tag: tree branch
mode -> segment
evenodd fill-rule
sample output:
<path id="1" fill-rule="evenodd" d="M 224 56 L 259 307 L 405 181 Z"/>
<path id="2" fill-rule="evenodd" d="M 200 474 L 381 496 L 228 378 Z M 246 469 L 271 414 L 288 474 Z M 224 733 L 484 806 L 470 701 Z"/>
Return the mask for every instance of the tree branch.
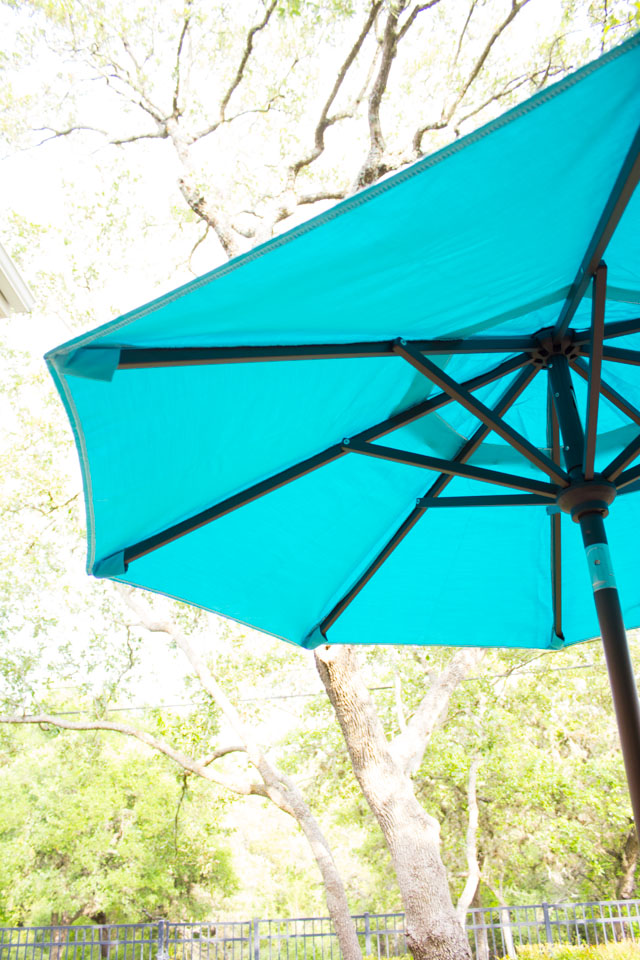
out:
<path id="1" fill-rule="evenodd" d="M 369 97 L 368 108 L 368 116 L 370 147 L 364 164 L 358 174 L 352 190 L 354 192 L 376 181 L 385 172 L 382 161 L 385 146 L 380 119 L 380 107 L 383 95 L 386 90 L 392 64 L 397 52 L 398 37 L 396 30 L 399 11 L 393 6 L 389 11 L 383 33 L 381 44 L 381 62 Z"/>
<path id="2" fill-rule="evenodd" d="M 252 107 L 248 110 L 242 110 L 238 113 L 234 113 L 232 117 L 227 117 L 223 120 L 216 120 L 207 127 L 205 127 L 197 133 L 193 133 L 186 137 L 186 142 L 190 145 L 198 140 L 208 137 L 210 133 L 215 133 L 222 125 L 232 123 L 242 117 L 248 117 L 258 113 L 268 113 L 273 109 L 273 105 L 282 97 L 282 93 L 274 93 L 274 95 L 269 99 L 264 107 Z"/>
<path id="3" fill-rule="evenodd" d="M 382 100 L 387 88 L 392 64 L 397 54 L 398 46 L 415 22 L 419 14 L 435 6 L 441 0 L 429 0 L 425 3 L 418 3 L 411 9 L 405 22 L 401 26 L 399 20 L 407 5 L 406 0 L 397 0 L 390 7 L 380 43 L 380 62 L 368 101 L 368 117 L 370 146 L 367 157 L 354 182 L 351 192 L 354 192 L 374 182 L 394 168 L 383 161 L 385 146 L 380 117 L 380 111 Z"/>
<path id="4" fill-rule="evenodd" d="M 0 716 L 0 724 L 44 724 L 71 731 L 100 730 L 111 731 L 136 739 L 157 752 L 161 753 L 179 765 L 182 769 L 226 788 L 235 793 L 246 796 L 253 795 L 266 796 L 265 788 L 259 784 L 247 783 L 236 780 L 224 774 L 215 773 L 207 769 L 201 762 L 197 761 L 178 750 L 162 739 L 154 736 L 143 730 L 127 725 L 106 720 L 88 721 L 71 721 L 49 714 L 30 715 Z"/>
<path id="5" fill-rule="evenodd" d="M 185 5 L 185 14 L 176 54 L 176 62 L 174 70 L 175 78 L 175 83 L 172 107 L 172 115 L 177 118 L 180 114 L 179 103 L 181 76 L 180 72 L 182 51 L 187 32 L 190 24 L 190 13 L 192 0 L 186 0 Z"/>
<path id="6" fill-rule="evenodd" d="M 314 148 L 306 155 L 291 165 L 289 173 L 289 183 L 291 187 L 301 170 L 315 161 L 325 149 L 324 135 L 327 129 L 334 123 L 348 115 L 344 114 L 329 117 L 329 111 L 350 69 L 358 55 L 371 29 L 382 6 L 383 0 L 375 0 L 372 4 L 364 24 L 356 41 L 350 50 L 341 67 L 329 96 L 322 109 L 314 134 Z"/>
<path id="7" fill-rule="evenodd" d="M 477 0 L 472 0 L 472 2 L 466 19 L 462 30 L 460 33 L 456 50 L 452 64 L 452 69 L 457 64 L 461 51 L 464 38 L 476 6 Z"/>
<path id="8" fill-rule="evenodd" d="M 430 2 L 417 5 L 411 11 L 407 20 L 397 34 L 398 42 L 404 37 L 415 21 L 419 14 L 431 8 L 441 1 L 439 0 L 430 0 Z"/>
<path id="9" fill-rule="evenodd" d="M 462 648 L 456 652 L 446 667 L 435 679 L 421 701 L 416 711 L 409 721 L 405 730 L 395 737 L 390 747 L 394 759 L 408 776 L 414 775 L 421 763 L 428 743 L 438 720 L 448 706 L 452 694 L 471 668 L 478 663 L 484 654 L 484 650 L 477 648 Z"/>
<path id="10" fill-rule="evenodd" d="M 307 194 L 299 195 L 296 199 L 297 205 L 309 205 L 324 201 L 333 200 L 340 200 L 345 198 L 347 191 L 339 188 L 332 189 L 320 190 L 313 194 Z"/>
<path id="11" fill-rule="evenodd" d="M 237 72 L 231 84 L 223 98 L 220 105 L 220 121 L 225 122 L 225 112 L 232 95 L 241 82 L 243 77 L 245 68 L 253 50 L 253 43 L 255 35 L 266 27 L 277 4 L 277 0 L 273 0 L 268 8 L 262 21 L 258 24 L 252 27 L 248 32 L 244 50 Z"/>
<path id="12" fill-rule="evenodd" d="M 120 139 L 110 140 L 110 144 L 114 146 L 121 146 L 125 144 L 140 141 L 138 140 L 160 138 L 165 139 L 169 136 L 166 127 L 163 127 L 156 132 L 150 133 L 138 134 L 128 137 Z"/>
<path id="13" fill-rule="evenodd" d="M 421 154 L 421 142 L 424 135 L 428 130 L 445 128 L 449 125 L 456 111 L 470 88 L 477 78 L 495 44 L 502 34 L 517 15 L 530 0 L 512 0 L 511 8 L 504 19 L 496 28 L 479 56 L 474 63 L 466 79 L 459 90 L 454 101 L 449 108 L 443 108 L 440 120 L 434 123 L 425 125 L 417 130 L 413 138 L 413 148 L 418 158 Z M 471 10 L 463 31 L 463 34 L 471 15 Z M 458 50 L 456 60 L 459 54 Z"/>
<path id="14" fill-rule="evenodd" d="M 550 76 L 554 76 L 564 72 L 564 66 L 552 67 L 550 64 L 542 70 L 536 71 L 534 73 L 512 79 L 506 83 L 502 90 L 494 94 L 488 98 L 478 106 L 471 110 L 459 119 L 456 123 L 456 132 L 459 127 L 468 120 L 479 113 L 492 103 L 498 101 L 511 94 L 528 82 L 536 84 L 536 89 L 540 89 Z M 539 82 L 537 78 L 542 73 L 542 78 Z"/>
<path id="15" fill-rule="evenodd" d="M 186 145 L 170 132 L 171 139 L 185 170 L 183 176 L 178 179 L 178 186 L 183 197 L 188 205 L 203 222 L 214 231 L 227 257 L 232 258 L 240 252 L 240 245 L 231 225 L 218 206 L 214 206 L 208 201 L 199 187 L 188 156 Z"/>
<path id="16" fill-rule="evenodd" d="M 198 761 L 204 768 L 224 756 L 237 752 L 242 752 L 246 753 L 246 746 L 237 744 L 218 748 L 210 754 L 202 758 Z"/>
<path id="17" fill-rule="evenodd" d="M 314 194 L 310 194 L 290 197 L 290 201 L 288 204 L 284 198 L 271 216 L 271 233 L 276 224 L 294 215 L 299 207 L 305 205 L 312 205 L 316 203 L 331 200 L 342 200 L 347 194 L 347 190 L 336 189 L 334 190 L 321 190 Z"/>
<path id="18" fill-rule="evenodd" d="M 467 796 L 468 806 L 468 824 L 466 834 L 466 854 L 468 870 L 466 882 L 457 904 L 456 911 L 460 922 L 464 923 L 467 912 L 473 900 L 480 878 L 480 868 L 477 853 L 478 803 L 476 788 L 477 778 L 477 773 L 480 763 L 480 758 L 477 754 L 472 760 L 469 771 Z"/>
<path id="19" fill-rule="evenodd" d="M 161 110 L 150 100 L 145 91 L 143 81 L 143 72 L 136 59 L 125 36 L 121 36 L 122 45 L 134 64 L 136 73 L 135 80 L 126 68 L 119 65 L 112 57 L 110 61 L 114 73 L 110 74 L 101 72 L 108 85 L 124 96 L 132 103 L 138 106 L 153 118 L 158 124 L 162 125 L 166 119 Z M 110 79 L 117 79 L 126 89 L 126 93 L 119 91 L 109 83 Z"/>
<path id="20" fill-rule="evenodd" d="M 267 794 L 279 808 L 295 817 L 295 813 L 286 794 L 286 787 L 282 775 L 271 766 L 223 689 L 187 637 L 175 624 L 169 616 L 160 620 L 156 619 L 149 607 L 145 604 L 131 591 L 120 589 L 127 603 L 140 619 L 140 624 L 151 632 L 165 632 L 182 651 L 196 674 L 203 689 L 217 705 L 238 737 L 251 762 L 265 782 Z"/>
<path id="21" fill-rule="evenodd" d="M 453 106 L 449 113 L 451 117 L 459 104 L 464 98 L 469 89 L 479 74 L 485 63 L 493 47 L 509 24 L 514 20 L 517 15 L 530 0 L 512 0 L 511 8 L 508 14 L 489 39 L 482 52 L 476 61 L 460 91 L 459 91 Z"/>
<path id="22" fill-rule="evenodd" d="M 40 132 L 51 131 L 51 135 L 44 138 L 35 145 L 40 147 L 45 143 L 55 139 L 68 136 L 76 132 L 85 131 L 95 132 L 107 137 L 107 130 L 86 125 L 74 125 L 64 130 L 56 130 L 55 128 L 47 127 L 35 128 L 34 132 Z"/>

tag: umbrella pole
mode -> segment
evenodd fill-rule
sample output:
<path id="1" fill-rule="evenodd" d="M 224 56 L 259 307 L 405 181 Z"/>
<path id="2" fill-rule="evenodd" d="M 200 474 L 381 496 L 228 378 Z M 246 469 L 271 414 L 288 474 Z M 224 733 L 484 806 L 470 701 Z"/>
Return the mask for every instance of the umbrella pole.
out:
<path id="1" fill-rule="evenodd" d="M 635 823 L 640 835 L 640 706 L 619 598 L 610 559 L 602 513 L 589 512 L 581 515 L 579 521 L 592 581 L 595 603 L 607 665 Z"/>
<path id="2" fill-rule="evenodd" d="M 619 597 L 610 557 L 604 521 L 616 493 L 614 485 L 598 476 L 585 481 L 583 469 L 583 453 L 585 449 L 585 437 L 566 356 L 554 356 L 548 365 L 550 387 L 564 445 L 564 460 L 572 482 L 558 498 L 558 505 L 580 525 L 591 579 L 595 603 L 609 676 L 635 824 L 640 838 L 640 704 L 630 656 Z"/>

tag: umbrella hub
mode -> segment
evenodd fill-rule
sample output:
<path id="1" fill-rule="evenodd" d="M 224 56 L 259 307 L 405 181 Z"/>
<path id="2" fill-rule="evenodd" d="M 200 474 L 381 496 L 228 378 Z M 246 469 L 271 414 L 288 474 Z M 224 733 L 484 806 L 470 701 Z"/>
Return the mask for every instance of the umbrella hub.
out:
<path id="1" fill-rule="evenodd" d="M 591 480 L 575 481 L 561 491 L 556 500 L 557 505 L 562 511 L 570 514 L 574 522 L 578 523 L 581 517 L 589 513 L 597 513 L 604 517 L 609 513 L 608 508 L 615 498 L 617 491 L 614 484 L 601 477 L 596 476 Z"/>
<path id="2" fill-rule="evenodd" d="M 554 356 L 565 355 L 569 361 L 577 359 L 580 355 L 580 346 L 575 343 L 572 330 L 561 336 L 554 334 L 554 328 L 550 327 L 541 329 L 534 337 L 538 344 L 537 348 L 531 351 L 531 362 L 537 366 L 546 367 Z"/>

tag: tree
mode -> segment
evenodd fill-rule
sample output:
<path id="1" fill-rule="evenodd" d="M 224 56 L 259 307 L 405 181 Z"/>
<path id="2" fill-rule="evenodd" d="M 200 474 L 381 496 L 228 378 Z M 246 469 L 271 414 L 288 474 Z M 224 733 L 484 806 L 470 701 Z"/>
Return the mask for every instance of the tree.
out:
<path id="1" fill-rule="evenodd" d="M 369 805 L 378 821 L 390 851 L 405 910 L 407 943 L 416 960 L 430 957 L 453 958 L 465 955 L 469 949 L 465 933 L 452 905 L 444 866 L 441 859 L 438 821 L 418 802 L 411 779 L 420 766 L 430 736 L 447 705 L 452 692 L 471 667 L 479 662 L 482 651 L 472 648 L 459 651 L 433 683 L 409 721 L 390 743 L 359 673 L 352 648 L 326 647 L 316 655 L 317 667 L 343 732 L 355 774 Z"/>
<path id="2" fill-rule="evenodd" d="M 28 59 L 41 48 L 58 57 L 61 71 L 32 103 L 35 113 L 45 109 L 46 126 L 30 139 L 24 103 L 20 110 L 24 140 L 52 145 L 74 136 L 85 149 L 97 142 L 109 149 L 131 144 L 168 147 L 177 176 L 183 223 L 199 253 L 234 255 L 299 218 L 374 181 L 478 124 L 569 69 L 600 46 L 613 43 L 635 24 L 637 7 L 622 3 L 613 12 L 594 3 L 587 11 L 598 28 L 579 46 L 567 34 L 580 15 L 572 3 L 562 4 L 552 30 L 541 35 L 532 16 L 533 0 L 460 4 L 398 0 L 326 0 L 318 4 L 289 0 L 271 0 L 263 4 L 207 5 L 188 0 L 176 12 L 147 4 L 130 8 L 47 3 L 32 3 L 20 47 Z M 468 957 L 468 947 L 455 920 L 439 852 L 437 824 L 418 804 L 410 783 L 435 721 L 464 670 L 460 657 L 434 683 L 394 747 L 388 745 L 351 653 L 319 653 L 318 669 L 336 710 L 360 784 L 384 831 L 405 900 L 412 949 L 416 957 Z M 168 630 L 190 659 L 201 681 L 232 725 L 261 780 L 240 790 L 264 794 L 296 817 L 309 838 L 325 876 L 331 913 L 344 940 L 344 955 L 357 956 L 357 946 L 347 920 L 346 898 L 298 794 L 260 749 L 204 663 L 187 651 L 171 625 Z M 210 766 L 156 739 L 152 745 L 198 775 L 214 779 Z M 84 92 L 87 83 L 102 89 L 105 125 L 99 128 Z M 413 888 L 418 864 L 433 865 L 433 883 L 416 897 Z M 389 777 L 399 791 L 397 798 L 381 794 L 380 777 Z M 515 55 L 506 43 L 522 23 Z M 408 824 L 414 843 L 399 842 Z M 125 166 L 119 155 L 112 162 L 116 170 Z M 7 122 L 17 124 L 15 109 Z"/>
<path id="3" fill-rule="evenodd" d="M 419 793 L 445 825 L 444 845 L 454 874 L 461 875 L 466 868 L 467 852 L 461 840 L 466 825 L 461 811 L 469 789 L 471 757 L 478 760 L 474 791 L 478 814 L 476 858 L 486 904 L 617 897 L 617 888 L 633 882 L 633 845 L 624 854 L 631 821 L 604 662 L 596 643 L 579 645 L 548 662 L 535 654 L 503 656 L 481 675 L 458 692 L 449 720 L 435 733 L 434 752 L 438 765 L 424 765 L 416 778 Z M 465 719 L 474 716 L 473 725 Z"/>
<path id="4" fill-rule="evenodd" d="M 0 918 L 10 924 L 70 924 L 82 917 L 101 923 L 135 921 L 173 914 L 179 916 L 202 915 L 210 909 L 211 902 L 232 891 L 237 884 L 230 863 L 229 853 L 217 830 L 215 804 L 209 801 L 204 818 L 200 799 L 186 795 L 186 787 L 159 756 L 150 763 L 139 749 L 125 749 L 111 737 L 99 734 L 81 740 L 59 736 L 56 728 L 3 733 L 2 786 L 0 797 Z"/>
<path id="5" fill-rule="evenodd" d="M 165 735 L 151 733 L 135 724 L 108 720 L 102 716 L 91 720 L 69 720 L 56 714 L 8 715 L 0 717 L 1 724 L 45 724 L 61 729 L 78 731 L 107 730 L 134 739 L 173 761 L 188 775 L 196 776 L 241 796 L 260 796 L 268 799 L 297 822 L 308 842 L 323 880 L 328 910 L 332 919 L 344 958 L 359 958 L 361 954 L 354 923 L 350 915 L 344 886 L 322 829 L 294 782 L 269 759 L 249 727 L 243 721 L 222 687 L 170 612 L 160 621 L 157 614 L 128 591 L 125 595 L 141 625 L 150 632 L 166 634 L 184 653 L 193 669 L 203 690 L 219 710 L 236 739 L 232 743 L 222 737 L 204 756 L 194 752 L 203 745 L 200 737 L 194 737 L 191 729 L 186 744 L 175 745 L 180 732 L 163 726 Z M 258 779 L 247 778 L 246 774 L 219 770 L 216 761 L 235 753 L 245 754 Z"/>

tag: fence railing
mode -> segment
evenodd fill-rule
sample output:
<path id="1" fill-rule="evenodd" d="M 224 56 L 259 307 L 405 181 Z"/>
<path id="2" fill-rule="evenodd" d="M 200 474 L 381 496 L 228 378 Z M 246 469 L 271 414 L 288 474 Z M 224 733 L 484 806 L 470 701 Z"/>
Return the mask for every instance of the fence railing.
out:
<path id="1" fill-rule="evenodd" d="M 290 918 L 198 923 L 159 921 L 155 923 L 21 927 L 0 927 L 0 960 L 340 960 L 340 952 L 331 921 L 327 918 Z M 518 947 L 526 945 L 597 944 L 629 940 L 640 943 L 640 899 L 566 904 L 543 904 L 521 906 L 474 908 L 467 914 L 466 927 L 475 960 L 491 960 L 516 956 Z M 378 960 L 401 957 L 407 953 L 403 913 L 374 914 L 366 913 L 354 917 L 363 954 Z"/>

